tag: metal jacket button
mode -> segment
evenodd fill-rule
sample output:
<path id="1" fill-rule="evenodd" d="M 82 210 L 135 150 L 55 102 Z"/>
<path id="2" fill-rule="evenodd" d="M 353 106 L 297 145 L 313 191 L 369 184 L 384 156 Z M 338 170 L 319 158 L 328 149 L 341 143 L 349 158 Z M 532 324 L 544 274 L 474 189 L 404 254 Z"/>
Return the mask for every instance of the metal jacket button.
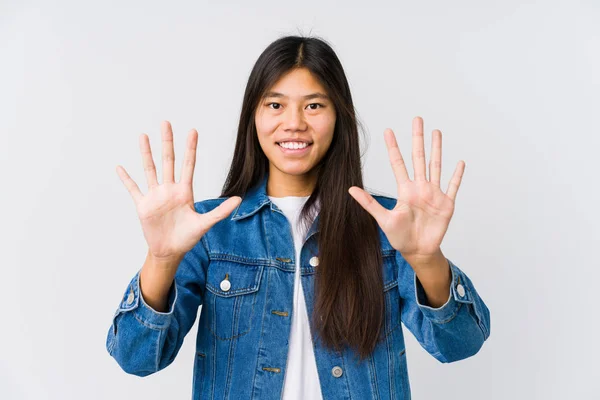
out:
<path id="1" fill-rule="evenodd" d="M 338 378 L 342 376 L 343 372 L 342 368 L 338 366 L 336 366 L 332 368 L 332 375 L 336 378 Z"/>
<path id="2" fill-rule="evenodd" d="M 221 290 L 226 292 L 230 290 L 231 286 L 231 284 L 229 280 L 228 279 L 229 274 L 226 274 L 225 279 L 220 282 L 220 288 Z"/>
<path id="3" fill-rule="evenodd" d="M 314 267 L 318 266 L 319 262 L 319 261 L 318 257 L 315 256 L 313 257 L 309 260 L 310 265 Z"/>
<path id="4" fill-rule="evenodd" d="M 463 285 L 462 284 L 458 284 L 456 288 L 458 294 L 461 298 L 465 296 L 465 290 Z"/>

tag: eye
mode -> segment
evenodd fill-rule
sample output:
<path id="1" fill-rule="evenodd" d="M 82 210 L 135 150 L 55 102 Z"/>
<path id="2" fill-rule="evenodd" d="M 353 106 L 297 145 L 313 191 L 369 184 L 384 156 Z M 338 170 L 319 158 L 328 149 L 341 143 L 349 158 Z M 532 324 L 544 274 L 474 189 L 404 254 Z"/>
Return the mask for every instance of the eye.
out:
<path id="1" fill-rule="evenodd" d="M 281 104 L 277 103 L 272 102 L 274 103 L 269 103 L 265 106 L 270 107 L 272 105 L 276 106 L 275 105 L 278 107 L 271 108 L 277 110 L 280 108 Z"/>
<path id="2" fill-rule="evenodd" d="M 314 110 L 315 110 L 319 108 L 323 108 L 324 106 L 323 104 L 317 103 L 312 103 L 307 106 L 312 108 L 309 109 Z M 319 106 L 318 108 L 316 107 L 311 107 L 314 106 Z"/>

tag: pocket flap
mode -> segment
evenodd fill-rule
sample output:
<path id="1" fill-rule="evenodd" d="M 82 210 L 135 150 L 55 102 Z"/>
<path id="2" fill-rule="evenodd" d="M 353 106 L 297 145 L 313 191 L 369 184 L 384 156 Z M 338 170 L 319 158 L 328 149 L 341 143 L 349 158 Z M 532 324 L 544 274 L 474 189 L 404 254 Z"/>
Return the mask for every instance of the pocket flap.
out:
<path id="1" fill-rule="evenodd" d="M 264 266 L 247 264 L 226 260 L 212 260 L 208 267 L 207 274 L 206 288 L 217 296 L 228 297 L 256 292 L 259 288 Z M 229 283 L 221 283 L 224 281 L 229 281 Z"/>

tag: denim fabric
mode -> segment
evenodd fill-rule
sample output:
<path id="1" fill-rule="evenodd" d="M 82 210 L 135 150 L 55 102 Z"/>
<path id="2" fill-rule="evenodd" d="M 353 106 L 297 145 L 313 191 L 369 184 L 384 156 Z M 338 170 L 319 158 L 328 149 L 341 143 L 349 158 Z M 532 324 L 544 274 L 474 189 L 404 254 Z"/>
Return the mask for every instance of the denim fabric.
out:
<path id="1" fill-rule="evenodd" d="M 260 184 L 251 189 L 230 216 L 214 225 L 183 258 L 170 291 L 168 312 L 157 312 L 147 305 L 139 290 L 139 270 L 130 282 L 114 315 L 106 342 L 107 351 L 128 374 L 146 376 L 167 367 L 175 358 L 201 307 L 193 375 L 193 399 L 280 399 L 285 372 L 291 321 L 295 263 L 295 252 L 290 224 L 284 214 L 266 195 L 266 176 Z M 379 229 L 383 260 L 385 321 L 378 346 L 368 358 L 360 364 L 357 354 L 349 348 L 337 353 L 322 346 L 311 323 L 316 363 L 324 399 L 411 399 L 407 368 L 407 357 L 401 322 L 416 338 L 424 349 L 439 361 L 445 363 L 467 358 L 477 353 L 490 333 L 490 313 L 471 281 L 452 261 L 448 260 L 452 273 L 450 296 L 445 304 L 438 308 L 429 307 L 424 291 L 413 270 L 400 253 L 391 247 L 384 233 Z M 312 314 L 314 303 L 313 285 L 319 252 L 317 246 L 318 214 L 307 234 L 301 252 L 301 279 L 308 315 Z M 225 200 L 220 198 L 195 202 L 195 209 L 201 213 L 210 211 Z M 392 209 L 397 201 L 393 198 L 374 195 L 375 199 L 387 209 Z M 229 281 L 229 287 L 221 284 L 225 280 Z"/>

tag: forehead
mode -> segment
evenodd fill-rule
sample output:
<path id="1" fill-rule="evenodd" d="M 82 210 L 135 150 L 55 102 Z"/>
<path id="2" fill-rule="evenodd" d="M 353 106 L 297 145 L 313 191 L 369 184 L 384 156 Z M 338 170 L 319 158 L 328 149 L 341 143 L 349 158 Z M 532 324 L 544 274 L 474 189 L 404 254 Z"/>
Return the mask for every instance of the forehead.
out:
<path id="1" fill-rule="evenodd" d="M 327 93 L 325 89 L 314 75 L 307 68 L 297 68 L 285 73 L 266 93 L 267 97 L 277 93 L 284 96 L 276 96 L 279 97 L 303 97 L 310 94 L 319 93 L 326 95 Z"/>

